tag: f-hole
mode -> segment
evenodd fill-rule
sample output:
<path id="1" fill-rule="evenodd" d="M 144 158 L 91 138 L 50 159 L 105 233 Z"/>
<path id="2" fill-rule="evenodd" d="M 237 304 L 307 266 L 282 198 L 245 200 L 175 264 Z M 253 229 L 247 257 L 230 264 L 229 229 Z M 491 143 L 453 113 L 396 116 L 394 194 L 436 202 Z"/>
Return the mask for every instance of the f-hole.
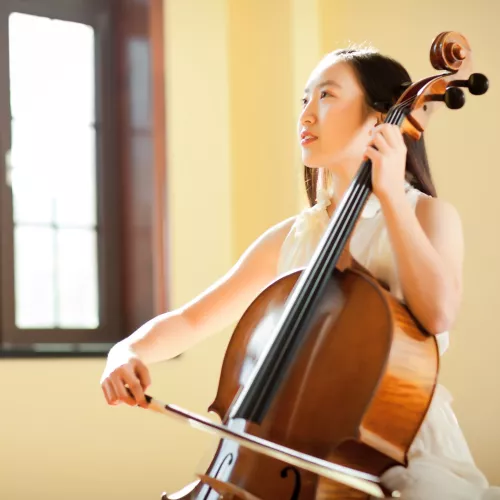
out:
<path id="1" fill-rule="evenodd" d="M 226 466 L 230 466 L 233 462 L 234 458 L 234 456 L 231 452 L 225 456 L 220 465 L 214 477 L 217 478 L 222 469 L 225 464 L 226 460 L 228 462 Z M 212 487 L 209 487 L 207 493 L 204 498 L 203 500 L 207 500 L 209 496 L 212 491 Z"/>
<path id="2" fill-rule="evenodd" d="M 290 470 L 293 474 L 295 478 L 295 482 L 293 491 L 290 500 L 299 500 L 299 497 L 301 489 L 301 479 L 300 472 L 294 467 L 288 466 L 282 470 L 280 474 L 282 478 L 287 478 L 289 474 Z"/>

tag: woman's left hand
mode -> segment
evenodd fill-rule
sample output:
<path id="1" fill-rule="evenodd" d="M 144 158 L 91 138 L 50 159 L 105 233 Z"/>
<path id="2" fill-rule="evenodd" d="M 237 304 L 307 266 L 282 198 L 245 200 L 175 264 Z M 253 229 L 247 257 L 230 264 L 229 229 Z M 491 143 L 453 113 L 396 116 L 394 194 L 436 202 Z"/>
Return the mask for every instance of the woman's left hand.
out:
<path id="1" fill-rule="evenodd" d="M 407 148 L 400 130 L 398 126 L 385 123 L 375 127 L 372 133 L 372 138 L 365 152 L 365 158 L 371 159 L 372 163 L 372 188 L 375 195 L 381 202 L 394 196 L 404 193 L 404 188 Z"/>

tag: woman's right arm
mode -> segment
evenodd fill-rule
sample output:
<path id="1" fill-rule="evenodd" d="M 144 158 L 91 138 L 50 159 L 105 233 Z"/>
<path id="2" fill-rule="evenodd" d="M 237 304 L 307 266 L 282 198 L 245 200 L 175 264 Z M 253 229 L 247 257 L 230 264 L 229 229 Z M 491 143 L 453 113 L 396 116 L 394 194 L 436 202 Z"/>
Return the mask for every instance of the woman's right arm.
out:
<path id="1" fill-rule="evenodd" d="M 257 239 L 244 253 L 237 262 L 228 272 L 205 291 L 183 306 L 170 312 L 161 314 L 147 322 L 129 336 L 112 347 L 101 382 L 102 389 L 109 404 L 114 404 L 119 401 L 134 405 L 145 405 L 143 392 L 150 383 L 149 373 L 145 365 L 175 357 L 209 336 L 222 330 L 239 319 L 260 291 L 277 277 L 277 267 L 280 249 L 295 219 L 292 217 L 270 228 Z M 128 396 L 124 384 L 128 385 L 135 396 L 135 401 Z"/>

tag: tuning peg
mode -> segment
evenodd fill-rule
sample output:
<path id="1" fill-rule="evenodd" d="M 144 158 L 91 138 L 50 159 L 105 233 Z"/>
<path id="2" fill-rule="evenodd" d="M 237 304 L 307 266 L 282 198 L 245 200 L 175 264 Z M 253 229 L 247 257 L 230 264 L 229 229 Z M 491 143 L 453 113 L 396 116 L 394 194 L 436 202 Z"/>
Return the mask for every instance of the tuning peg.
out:
<path id="1" fill-rule="evenodd" d="M 460 88 L 456 87 L 448 87 L 443 95 L 433 95 L 432 98 L 433 101 L 444 101 L 446 105 L 449 109 L 460 109 L 465 103 L 465 94 Z"/>
<path id="2" fill-rule="evenodd" d="M 478 73 L 474 73 L 470 75 L 469 80 L 457 80 L 451 83 L 455 87 L 467 87 L 472 95 L 481 95 L 487 92 L 489 88 L 489 82 L 486 76 L 482 74 Z"/>

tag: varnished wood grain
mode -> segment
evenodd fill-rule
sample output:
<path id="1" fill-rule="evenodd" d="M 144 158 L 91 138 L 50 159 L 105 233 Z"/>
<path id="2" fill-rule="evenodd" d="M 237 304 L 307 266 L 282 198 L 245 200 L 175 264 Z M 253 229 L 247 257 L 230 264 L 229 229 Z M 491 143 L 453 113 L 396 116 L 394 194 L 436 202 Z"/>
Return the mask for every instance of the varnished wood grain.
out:
<path id="1" fill-rule="evenodd" d="M 428 409 L 435 388 L 438 365 L 438 352 L 435 338 L 422 332 L 407 309 L 395 299 L 374 279 L 359 267 L 357 271 L 337 271 L 330 281 L 310 327 L 308 336 L 277 393 L 263 422 L 259 425 L 227 419 L 229 408 L 240 387 L 244 384 L 281 315 L 288 297 L 301 273 L 293 272 L 275 281 L 256 298 L 239 322 L 231 339 L 223 362 L 217 395 L 210 408 L 229 426 L 329 461 L 379 476 L 392 465 L 405 465 L 407 452 Z M 206 475 L 235 486 L 231 494 L 238 499 L 242 490 L 262 500 L 280 499 L 299 500 L 367 499 L 367 494 L 301 470 L 291 470 L 286 464 L 246 449 L 223 439 Z M 188 498 L 210 500 L 218 498 L 208 485 L 202 483 Z M 288 477 L 282 477 L 283 470 L 288 470 Z"/>

